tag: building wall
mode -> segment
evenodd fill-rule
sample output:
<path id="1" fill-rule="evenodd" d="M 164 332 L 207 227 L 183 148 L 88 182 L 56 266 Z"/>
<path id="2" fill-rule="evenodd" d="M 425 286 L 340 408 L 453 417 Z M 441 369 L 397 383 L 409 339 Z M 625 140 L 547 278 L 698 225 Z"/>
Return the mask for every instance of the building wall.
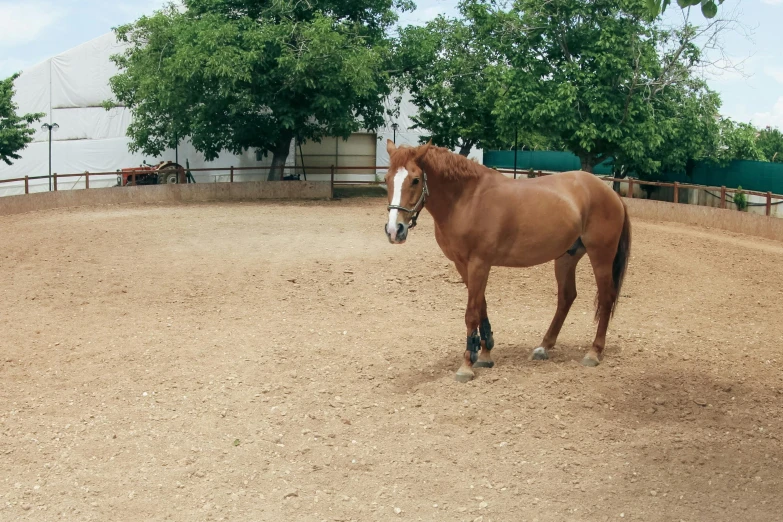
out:
<path id="1" fill-rule="evenodd" d="M 190 168 L 262 167 L 271 165 L 271 153 L 260 158 L 253 149 L 237 155 L 226 152 L 214 161 L 208 161 L 185 140 L 177 150 L 167 150 L 157 158 L 129 152 L 126 131 L 132 120 L 131 111 L 123 106 L 106 111 L 101 104 L 113 98 L 109 83 L 110 78 L 119 72 L 109 58 L 125 50 L 125 45 L 117 42 L 114 33 L 108 33 L 25 70 L 15 83 L 17 104 L 21 113 L 44 113 L 43 122 L 59 124 L 59 131 L 52 133 L 51 154 L 51 171 L 61 174 L 108 172 L 139 166 L 144 162 L 155 164 L 163 160 L 178 160 L 184 167 L 188 161 Z M 382 167 L 388 165 L 387 140 L 396 139 L 397 144 L 418 145 L 422 132 L 413 128 L 414 123 L 411 117 L 417 110 L 408 97 L 403 96 L 399 115 L 374 132 L 376 138 L 374 163 Z M 49 175 L 49 134 L 39 126 L 32 142 L 21 154 L 22 158 L 10 166 L 0 163 L 0 180 Z M 385 168 L 359 173 L 340 172 L 336 179 L 369 181 L 382 178 L 385 173 Z M 24 193 L 24 182 L 0 183 L 0 196 Z M 91 187 L 107 187 L 116 184 L 116 174 L 90 178 Z M 69 178 L 58 183 L 60 190 L 84 188 L 83 178 Z M 267 171 L 236 172 L 235 179 L 249 181 L 263 179 Z M 29 181 L 30 193 L 49 191 L 49 179 Z M 197 182 L 212 182 L 228 173 L 193 173 Z M 287 163 L 293 173 L 297 144 L 292 141 Z M 360 157 L 343 156 L 346 163 L 367 162 L 369 154 L 362 153 Z M 481 150 L 474 149 L 470 156 L 481 162 Z M 392 108 L 394 95 L 386 101 L 387 110 Z M 391 123 L 398 123 L 396 135 Z"/>

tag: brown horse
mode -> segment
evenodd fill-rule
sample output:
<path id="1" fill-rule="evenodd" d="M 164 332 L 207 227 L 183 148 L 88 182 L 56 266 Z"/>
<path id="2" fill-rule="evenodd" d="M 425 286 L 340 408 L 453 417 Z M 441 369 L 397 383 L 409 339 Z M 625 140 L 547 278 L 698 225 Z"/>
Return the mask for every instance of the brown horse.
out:
<path id="1" fill-rule="evenodd" d="M 631 244 L 631 227 L 626 208 L 620 197 L 594 175 L 577 171 L 532 179 L 514 180 L 445 149 L 428 144 L 417 147 L 397 146 L 387 141 L 390 165 L 386 178 L 389 216 L 385 229 L 389 242 L 396 244 L 404 243 L 421 210 L 425 207 L 434 219 L 435 239 L 446 257 L 454 263 L 468 289 L 468 301 L 466 309 L 467 344 L 463 363 L 456 375 L 457 381 L 466 382 L 474 377 L 473 367 L 492 367 L 494 363 L 490 354 L 494 341 L 487 313 L 485 290 L 491 266 L 527 267 L 555 260 L 555 273 L 558 286 L 557 310 L 541 345 L 533 350 L 531 359 L 548 359 L 548 350 L 553 347 L 571 306 L 577 295 L 575 278 L 576 266 L 585 253 L 589 256 L 597 283 L 596 318 L 598 325 L 594 342 L 582 362 L 586 366 L 598 366 L 604 349 L 607 326 L 615 308 L 627 266 Z"/>

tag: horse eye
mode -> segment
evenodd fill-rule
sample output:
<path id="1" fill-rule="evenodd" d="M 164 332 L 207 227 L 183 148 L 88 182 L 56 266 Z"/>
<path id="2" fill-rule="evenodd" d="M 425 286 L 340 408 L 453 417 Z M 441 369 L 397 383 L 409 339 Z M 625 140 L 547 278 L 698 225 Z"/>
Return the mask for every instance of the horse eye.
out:
<path id="1" fill-rule="evenodd" d="M 419 182 L 419 178 L 414 178 L 412 181 L 412 185 L 417 185 Z"/>

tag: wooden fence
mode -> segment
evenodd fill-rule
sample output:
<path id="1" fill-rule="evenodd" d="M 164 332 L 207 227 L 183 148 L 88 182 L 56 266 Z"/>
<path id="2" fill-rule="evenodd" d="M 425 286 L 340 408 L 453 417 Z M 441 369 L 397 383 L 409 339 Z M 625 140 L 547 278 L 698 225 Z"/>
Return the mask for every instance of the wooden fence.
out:
<path id="1" fill-rule="evenodd" d="M 305 180 L 308 172 L 320 177 L 328 176 L 332 187 L 336 185 L 384 185 L 384 181 L 378 179 L 378 174 L 386 171 L 388 166 L 338 166 L 333 165 L 315 167 L 287 166 L 283 168 L 288 171 L 302 171 Z M 700 185 L 646 181 L 629 178 L 622 179 L 600 176 L 603 180 L 627 185 L 627 197 L 632 198 L 634 185 L 646 186 L 669 187 L 674 189 L 674 203 L 679 203 L 679 189 L 693 189 L 720 192 L 720 208 L 726 208 L 726 197 L 740 192 L 749 195 L 765 198 L 765 214 L 770 217 L 773 200 L 783 201 L 783 195 L 749 190 L 744 190 L 723 186 L 719 187 Z M 215 182 L 220 182 L 219 178 L 227 178 L 225 182 L 234 183 L 236 174 L 266 176 L 272 166 L 244 167 L 232 167 L 219 168 L 199 168 L 187 169 L 187 173 L 213 173 Z M 125 174 L 129 176 L 131 184 L 135 184 L 137 175 L 151 175 L 150 170 L 139 169 L 122 172 L 86 172 L 70 174 L 52 174 L 51 181 L 52 191 L 58 191 L 58 180 L 84 177 L 86 190 L 90 188 L 90 179 L 100 178 L 104 179 L 108 176 L 116 177 Z M 513 178 L 521 178 L 545 176 L 556 174 L 552 172 L 536 171 L 523 171 L 508 169 L 495 169 L 500 173 Z M 30 180 L 50 179 L 47 175 L 0 180 L 0 189 L 4 184 L 23 182 L 25 194 L 30 193 Z M 353 174 L 371 177 L 365 180 L 338 180 L 335 176 Z M 185 179 L 184 168 L 180 173 L 179 179 Z"/>

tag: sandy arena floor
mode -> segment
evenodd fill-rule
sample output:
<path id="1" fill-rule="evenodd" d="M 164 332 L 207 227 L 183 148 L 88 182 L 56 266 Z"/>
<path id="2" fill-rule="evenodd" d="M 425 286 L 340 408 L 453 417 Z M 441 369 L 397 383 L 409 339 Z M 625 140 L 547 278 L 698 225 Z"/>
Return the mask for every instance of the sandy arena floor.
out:
<path id="1" fill-rule="evenodd" d="M 783 518 L 783 245 L 771 241 L 671 224 L 634 221 L 634 250 L 619 310 L 610 328 L 604 365 L 592 370 L 578 364 L 592 340 L 594 285 L 587 258 L 580 264 L 578 297 L 551 361 L 529 362 L 555 310 L 555 283 L 551 264 L 529 269 L 493 269 L 487 293 L 495 336 L 497 366 L 464 385 L 453 380 L 464 346 L 464 287 L 437 247 L 428 214 L 403 247 L 390 246 L 383 235 L 384 200 L 352 199 L 338 202 L 127 207 L 57 211 L 0 218 L 0 520 L 348 521 L 387 520 L 462 521 L 769 521 Z"/>

